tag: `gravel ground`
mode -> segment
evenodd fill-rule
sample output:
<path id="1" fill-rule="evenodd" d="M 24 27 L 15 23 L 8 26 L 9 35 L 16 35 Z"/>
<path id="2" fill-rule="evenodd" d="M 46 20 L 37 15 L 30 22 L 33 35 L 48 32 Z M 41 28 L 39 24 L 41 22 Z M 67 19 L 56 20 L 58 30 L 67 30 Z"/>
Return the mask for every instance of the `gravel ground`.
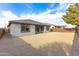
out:
<path id="1" fill-rule="evenodd" d="M 69 55 L 69 51 L 71 54 L 72 55 L 72 52 L 73 54 L 74 55 L 76 54 L 74 54 L 76 51 L 74 53 L 72 51 L 73 51 L 76 50 L 76 49 L 73 50 L 72 48 L 74 48 L 73 45 L 74 47 L 74 39 L 75 33 L 71 32 L 73 33 L 69 32 L 52 32 L 48 33 L 45 33 L 33 35 L 26 36 L 14 37 L 13 37 L 9 34 L 5 34 L 1 40 L 0 41 L 0 55 L 3 56 L 49 56 L 47 55 L 53 56 L 51 55 L 58 56 Z M 77 47 L 77 51 L 78 51 L 78 49 Z M 78 55 L 77 53 L 76 56 L 77 55 Z M 77 44 L 78 46 L 78 43 Z"/>

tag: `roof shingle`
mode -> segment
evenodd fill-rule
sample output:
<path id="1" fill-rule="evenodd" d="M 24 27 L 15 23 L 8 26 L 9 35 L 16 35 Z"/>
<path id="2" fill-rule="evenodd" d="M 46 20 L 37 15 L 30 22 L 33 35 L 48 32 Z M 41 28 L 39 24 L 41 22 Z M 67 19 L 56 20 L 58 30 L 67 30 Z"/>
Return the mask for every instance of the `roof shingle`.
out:
<path id="1" fill-rule="evenodd" d="M 36 21 L 28 19 L 24 19 L 26 20 L 17 20 L 9 21 L 9 25 L 8 25 L 9 27 L 12 23 L 21 24 L 26 24 L 39 25 L 45 25 L 50 26 L 52 24 L 44 23 L 43 23 Z"/>

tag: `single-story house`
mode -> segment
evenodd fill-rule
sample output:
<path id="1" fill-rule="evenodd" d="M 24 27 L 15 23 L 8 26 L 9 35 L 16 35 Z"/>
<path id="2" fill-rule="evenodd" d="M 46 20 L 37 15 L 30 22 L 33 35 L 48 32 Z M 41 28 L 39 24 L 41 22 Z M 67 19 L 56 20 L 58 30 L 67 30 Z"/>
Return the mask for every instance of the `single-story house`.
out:
<path id="1" fill-rule="evenodd" d="M 54 25 L 56 29 L 62 29 L 67 25 L 55 25 L 57 24 Z"/>
<path id="2" fill-rule="evenodd" d="M 71 31 L 75 31 L 76 29 L 76 25 L 67 24 L 65 28 L 66 30 Z"/>
<path id="3" fill-rule="evenodd" d="M 77 27 L 75 25 L 67 24 L 52 24 L 51 27 L 52 31 L 59 32 L 66 32 L 71 31 L 75 31 L 75 27 Z"/>
<path id="4" fill-rule="evenodd" d="M 43 23 L 36 21 L 28 19 L 24 19 L 26 20 L 17 20 L 9 21 L 9 25 L 8 26 L 10 30 L 10 34 L 13 36 L 17 36 L 26 35 L 38 34 L 39 33 L 50 32 L 50 26 L 52 25 L 45 23 Z"/>
<path id="5" fill-rule="evenodd" d="M 59 32 L 63 30 L 65 26 L 66 25 L 62 25 L 52 24 L 50 28 L 51 28 L 51 31 Z"/>
<path id="6" fill-rule="evenodd" d="M 72 29 L 76 28 L 76 25 L 67 24 L 65 27 L 67 29 Z"/>

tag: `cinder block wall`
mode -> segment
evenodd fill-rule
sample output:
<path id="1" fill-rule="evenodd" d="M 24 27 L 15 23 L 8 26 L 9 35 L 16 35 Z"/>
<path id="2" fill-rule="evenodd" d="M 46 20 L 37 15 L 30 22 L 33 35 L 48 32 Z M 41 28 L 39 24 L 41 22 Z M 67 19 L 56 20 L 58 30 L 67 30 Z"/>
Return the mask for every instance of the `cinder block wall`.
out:
<path id="1" fill-rule="evenodd" d="M 62 28 L 64 29 L 56 28 L 52 30 L 55 32 L 75 32 L 75 29 L 66 29 Z"/>

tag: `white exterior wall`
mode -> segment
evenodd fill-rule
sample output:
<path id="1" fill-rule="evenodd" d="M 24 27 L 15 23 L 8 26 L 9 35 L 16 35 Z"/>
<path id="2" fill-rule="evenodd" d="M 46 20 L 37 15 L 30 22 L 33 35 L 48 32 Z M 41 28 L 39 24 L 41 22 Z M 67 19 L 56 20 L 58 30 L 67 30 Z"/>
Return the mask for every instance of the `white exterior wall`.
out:
<path id="1" fill-rule="evenodd" d="M 13 36 L 15 36 L 19 34 L 20 32 L 20 24 L 11 24 L 10 29 L 10 34 Z"/>
<path id="2" fill-rule="evenodd" d="M 47 31 L 46 26 L 44 26 L 44 32 L 50 32 L 50 29 L 48 30 Z"/>
<path id="3" fill-rule="evenodd" d="M 21 32 L 21 24 L 11 24 L 10 29 L 10 34 L 13 36 L 17 36 L 30 35 L 35 34 L 35 25 L 30 25 L 30 32 Z M 50 28 L 49 31 L 47 31 L 46 26 L 45 25 L 44 28 L 44 32 L 49 32 L 50 32 Z"/>
<path id="4" fill-rule="evenodd" d="M 35 25 L 30 25 L 30 32 L 21 32 L 21 24 L 11 24 L 10 29 L 10 34 L 13 36 L 19 36 L 26 35 L 30 35 L 35 34 Z"/>

